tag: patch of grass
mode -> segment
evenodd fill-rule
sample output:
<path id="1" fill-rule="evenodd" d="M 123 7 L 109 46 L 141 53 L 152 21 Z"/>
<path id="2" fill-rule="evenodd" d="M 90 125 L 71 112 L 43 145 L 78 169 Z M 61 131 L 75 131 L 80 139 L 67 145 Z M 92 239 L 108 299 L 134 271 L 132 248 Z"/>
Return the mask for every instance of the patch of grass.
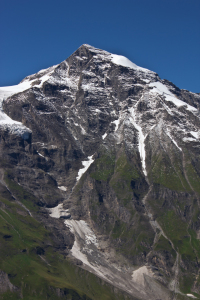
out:
<path id="1" fill-rule="evenodd" d="M 197 255 L 200 260 L 200 241 L 198 238 L 197 240 L 196 232 L 194 230 L 190 229 L 188 230 L 190 235 L 191 235 L 191 243 L 196 252 Z"/>
<path id="2" fill-rule="evenodd" d="M 188 178 L 189 181 L 191 185 L 196 193 L 200 194 L 200 178 L 197 173 L 195 169 L 192 164 L 191 160 L 187 160 L 186 166 L 186 170 Z"/>
<path id="3" fill-rule="evenodd" d="M 133 260 L 135 256 L 140 255 L 144 252 L 148 252 L 153 243 L 154 237 L 154 232 L 149 228 L 147 220 L 142 216 L 137 213 L 135 213 L 134 220 L 134 225 L 130 226 L 120 220 L 119 219 L 115 221 L 115 225 L 112 232 L 112 236 L 113 240 L 120 241 L 120 247 L 118 247 L 118 252 L 119 252 Z"/>
<path id="4" fill-rule="evenodd" d="M 186 293 L 191 293 L 191 288 L 194 283 L 195 279 L 195 276 L 191 274 L 183 274 L 180 279 L 180 288 L 183 293 L 188 294 Z"/>
<path id="5" fill-rule="evenodd" d="M 173 242 L 174 246 L 184 261 L 189 262 L 191 266 L 195 266 L 196 262 L 196 254 L 193 248 L 192 244 L 196 244 L 197 248 L 199 244 L 198 241 L 194 238 L 193 238 L 190 243 L 190 235 L 188 234 L 187 227 L 188 226 L 186 222 L 184 222 L 177 216 L 173 210 L 168 210 L 158 218 L 159 225 L 160 223 L 161 225 L 163 230 L 169 239 Z"/>
<path id="6" fill-rule="evenodd" d="M 181 191 L 191 191 L 191 190 L 183 174 L 182 166 L 180 158 L 176 158 L 172 165 L 172 163 L 169 157 L 164 153 L 159 153 L 159 155 L 152 158 L 152 167 L 150 173 L 150 177 L 152 182 L 160 184 L 172 190 Z"/>
<path id="7" fill-rule="evenodd" d="M 95 160 L 95 168 L 96 170 L 90 174 L 91 177 L 99 181 L 106 181 L 110 178 L 114 171 L 115 160 L 115 156 L 111 154 L 109 155 L 103 154 L 101 157 Z"/>
<path id="8" fill-rule="evenodd" d="M 173 257 L 176 258 L 176 253 L 169 241 L 162 235 L 161 235 L 158 241 L 154 246 L 154 250 L 157 251 L 170 251 L 168 252 L 172 253 Z"/>
<path id="9" fill-rule="evenodd" d="M 124 152 L 118 159 L 116 162 L 114 173 L 109 183 L 110 186 L 112 187 L 116 194 L 119 200 L 122 200 L 125 206 L 130 203 L 130 202 L 133 197 L 133 192 L 137 198 L 143 197 L 141 196 L 144 195 L 146 191 L 146 187 L 145 183 L 141 177 L 136 167 L 133 163 L 129 162 Z"/>
<path id="10" fill-rule="evenodd" d="M 36 197 L 27 191 L 21 186 L 15 182 L 12 178 L 12 175 L 8 172 L 6 172 L 4 178 L 5 181 L 7 185 L 17 199 L 26 206 L 29 210 L 37 212 L 38 210 L 38 205 L 37 205 L 39 201 Z"/>

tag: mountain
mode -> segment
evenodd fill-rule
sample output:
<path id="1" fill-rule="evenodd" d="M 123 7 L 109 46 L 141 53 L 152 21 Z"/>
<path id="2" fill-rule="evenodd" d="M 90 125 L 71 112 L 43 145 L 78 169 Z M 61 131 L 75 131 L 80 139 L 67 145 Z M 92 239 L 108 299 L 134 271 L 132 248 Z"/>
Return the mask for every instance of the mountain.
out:
<path id="1" fill-rule="evenodd" d="M 161 80 L 155 72 L 139 67 L 123 56 L 115 55 L 88 45 L 83 45 L 62 63 L 29 76 L 16 86 L 0 88 L 1 107 L 0 112 L 0 228 L 0 290 L 3 299 L 153 299 L 200 299 L 200 99 L 200 95 L 180 89 L 168 80 Z"/>

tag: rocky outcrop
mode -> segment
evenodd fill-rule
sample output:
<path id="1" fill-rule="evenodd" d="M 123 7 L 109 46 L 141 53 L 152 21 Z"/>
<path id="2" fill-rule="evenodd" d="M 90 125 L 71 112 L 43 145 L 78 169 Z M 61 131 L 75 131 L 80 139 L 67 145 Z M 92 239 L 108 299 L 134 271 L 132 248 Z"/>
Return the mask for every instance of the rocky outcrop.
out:
<path id="1" fill-rule="evenodd" d="M 1 270 L 0 271 L 0 294 L 2 294 L 8 291 L 15 292 L 19 292 L 19 289 L 12 284 L 9 279 L 8 274 L 7 274 Z"/>

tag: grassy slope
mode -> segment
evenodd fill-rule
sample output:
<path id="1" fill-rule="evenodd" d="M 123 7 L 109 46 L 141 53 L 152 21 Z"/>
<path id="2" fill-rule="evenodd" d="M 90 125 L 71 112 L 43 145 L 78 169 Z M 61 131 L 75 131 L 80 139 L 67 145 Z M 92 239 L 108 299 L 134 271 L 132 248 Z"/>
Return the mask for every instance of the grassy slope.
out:
<path id="1" fill-rule="evenodd" d="M 104 299 L 124 299 L 121 293 L 115 294 L 112 287 L 92 274 L 74 265 L 60 254 L 53 251 L 53 247 L 50 246 L 53 242 L 51 241 L 50 234 L 38 221 L 28 215 L 25 210 L 10 197 L 8 193 L 1 191 L 0 200 L 0 269 L 7 273 L 12 284 L 19 288 L 19 292 L 14 293 L 8 292 L 1 295 L 1 299 L 19 299 L 21 294 L 25 300 L 62 299 L 72 299 L 76 300 L 87 299 L 93 299 L 97 300 Z M 28 194 L 23 189 L 12 182 L 11 181 L 9 187 L 18 194 L 18 197 L 29 209 L 33 210 L 37 208 L 23 196 Z M 58 296 L 56 289 L 62 289 L 63 298 Z M 43 249 L 47 243 L 49 246 Z"/>

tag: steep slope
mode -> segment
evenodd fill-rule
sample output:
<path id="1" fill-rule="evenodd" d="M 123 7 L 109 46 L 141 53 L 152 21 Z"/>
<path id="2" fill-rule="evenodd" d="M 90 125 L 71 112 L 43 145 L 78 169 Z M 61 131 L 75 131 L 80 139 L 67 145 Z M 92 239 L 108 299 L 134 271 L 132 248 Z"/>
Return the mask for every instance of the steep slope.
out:
<path id="1" fill-rule="evenodd" d="M 85 269 L 137 299 L 188 299 L 200 295 L 199 261 L 200 257 L 200 120 L 199 116 L 200 96 L 185 90 L 181 90 L 167 80 L 161 80 L 156 73 L 137 66 L 124 57 L 112 54 L 88 45 L 83 45 L 65 61 L 60 64 L 27 77 L 16 87 L 0 88 L 2 102 L 0 128 L 1 136 L 1 149 L 2 183 L 4 187 L 7 179 L 7 188 L 12 190 L 13 185 L 20 187 L 29 194 L 16 194 L 16 201 L 23 199 L 37 207 L 34 217 L 51 232 L 57 251 L 76 261 Z"/>

